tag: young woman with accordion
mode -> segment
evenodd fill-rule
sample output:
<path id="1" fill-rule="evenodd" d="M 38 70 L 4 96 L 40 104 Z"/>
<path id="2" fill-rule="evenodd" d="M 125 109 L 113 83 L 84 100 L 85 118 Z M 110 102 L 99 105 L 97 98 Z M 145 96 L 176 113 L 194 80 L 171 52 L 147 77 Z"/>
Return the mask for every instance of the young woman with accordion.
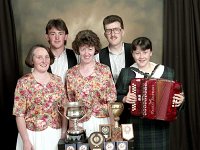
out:
<path id="1" fill-rule="evenodd" d="M 132 123 L 134 131 L 134 150 L 153 150 L 157 149 L 161 150 L 169 148 L 169 129 L 170 121 L 175 120 L 180 109 L 184 101 L 184 97 L 181 86 L 181 83 L 175 81 L 174 76 L 174 72 L 171 68 L 158 64 L 151 62 L 150 59 L 152 55 L 152 46 L 151 42 L 148 38 L 144 37 L 140 37 L 133 40 L 132 45 L 132 55 L 135 61 L 133 65 L 128 68 L 123 68 L 120 73 L 116 84 L 117 92 L 117 97 L 118 101 L 122 101 L 124 103 L 125 107 L 123 114 L 121 116 L 121 123 Z"/>

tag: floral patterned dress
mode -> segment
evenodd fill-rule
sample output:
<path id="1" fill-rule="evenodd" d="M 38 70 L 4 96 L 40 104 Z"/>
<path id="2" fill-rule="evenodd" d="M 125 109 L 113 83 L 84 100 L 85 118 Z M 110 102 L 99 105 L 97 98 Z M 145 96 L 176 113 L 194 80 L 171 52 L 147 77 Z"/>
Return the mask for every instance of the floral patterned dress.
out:
<path id="1" fill-rule="evenodd" d="M 13 115 L 17 116 L 21 117 L 20 116 L 24 117 L 29 136 L 30 140 L 31 140 L 33 145 L 40 145 L 41 148 L 45 146 L 45 141 L 41 140 L 38 141 L 42 144 L 36 144 L 37 138 L 40 139 L 40 137 L 36 137 L 37 133 L 43 134 L 41 133 L 46 133 L 46 132 L 42 132 L 49 128 L 56 130 L 61 128 L 61 117 L 57 110 L 58 110 L 58 104 L 60 105 L 64 103 L 66 100 L 66 94 L 63 83 L 62 84 L 61 78 L 55 75 L 51 74 L 50 75 L 51 80 L 45 85 L 43 85 L 37 82 L 32 74 L 33 73 L 29 73 L 20 78 L 17 83 L 15 91 L 14 104 L 13 111 Z M 60 137 L 60 134 L 61 130 L 59 130 L 59 135 L 57 139 L 56 144 L 55 146 L 52 143 L 52 147 L 57 146 L 57 143 Z M 34 139 L 31 139 L 31 135 L 29 133 L 34 133 Z M 46 141 L 51 133 L 47 132 L 48 136 L 47 134 Z M 54 136 L 56 137 L 55 133 Z M 54 132 L 56 131 L 51 131 Z"/>
<path id="2" fill-rule="evenodd" d="M 77 65 L 72 68 L 68 70 L 66 78 L 66 84 L 68 100 L 71 101 L 80 101 L 84 103 L 84 108 L 85 114 L 83 118 L 79 120 L 82 123 L 86 122 L 91 121 L 90 125 L 90 129 L 92 129 L 92 125 L 97 127 L 93 130 L 93 132 L 99 128 L 98 123 L 92 121 L 91 118 L 99 118 L 99 119 L 103 118 L 107 118 L 109 117 L 108 108 L 108 104 L 113 102 L 116 101 L 116 90 L 114 82 L 109 67 L 103 64 L 96 62 L 95 66 L 94 73 L 89 76 L 85 77 L 83 77 L 80 73 L 79 69 L 80 65 Z M 87 133 L 87 128 L 86 131 Z"/>

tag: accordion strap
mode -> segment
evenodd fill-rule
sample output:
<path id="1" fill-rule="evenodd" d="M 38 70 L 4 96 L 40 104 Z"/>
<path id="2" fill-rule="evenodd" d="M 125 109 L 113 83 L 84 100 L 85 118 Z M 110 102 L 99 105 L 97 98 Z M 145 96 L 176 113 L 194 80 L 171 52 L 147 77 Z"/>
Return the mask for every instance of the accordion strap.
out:
<path id="1" fill-rule="evenodd" d="M 151 78 L 155 72 L 159 65 L 158 63 L 154 68 L 152 72 L 150 73 L 152 74 L 146 73 L 142 71 L 137 68 L 133 67 L 131 67 L 132 70 L 142 75 L 144 75 L 144 78 Z"/>

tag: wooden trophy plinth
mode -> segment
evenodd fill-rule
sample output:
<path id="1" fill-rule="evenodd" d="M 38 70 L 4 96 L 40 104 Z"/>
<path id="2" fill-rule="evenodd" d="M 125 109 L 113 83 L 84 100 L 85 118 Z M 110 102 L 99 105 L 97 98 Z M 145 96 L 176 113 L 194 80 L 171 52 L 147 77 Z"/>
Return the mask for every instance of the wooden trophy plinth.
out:
<path id="1" fill-rule="evenodd" d="M 111 141 L 123 141 L 122 134 L 122 128 L 120 127 L 113 127 L 112 130 Z"/>

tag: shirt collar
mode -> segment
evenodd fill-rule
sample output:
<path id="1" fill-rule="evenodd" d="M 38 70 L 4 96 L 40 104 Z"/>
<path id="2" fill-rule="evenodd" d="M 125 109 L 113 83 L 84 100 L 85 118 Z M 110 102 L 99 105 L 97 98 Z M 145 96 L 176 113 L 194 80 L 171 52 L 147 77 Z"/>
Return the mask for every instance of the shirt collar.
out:
<path id="1" fill-rule="evenodd" d="M 58 56 L 60 57 L 56 57 L 54 58 L 59 58 L 66 55 L 66 49 L 62 50 L 64 51 Z"/>
<path id="2" fill-rule="evenodd" d="M 112 52 L 109 47 L 108 45 L 108 47 L 109 53 L 113 55 L 122 55 L 120 54 L 124 53 L 124 43 L 122 43 L 122 48 L 120 52 L 118 53 Z"/>

